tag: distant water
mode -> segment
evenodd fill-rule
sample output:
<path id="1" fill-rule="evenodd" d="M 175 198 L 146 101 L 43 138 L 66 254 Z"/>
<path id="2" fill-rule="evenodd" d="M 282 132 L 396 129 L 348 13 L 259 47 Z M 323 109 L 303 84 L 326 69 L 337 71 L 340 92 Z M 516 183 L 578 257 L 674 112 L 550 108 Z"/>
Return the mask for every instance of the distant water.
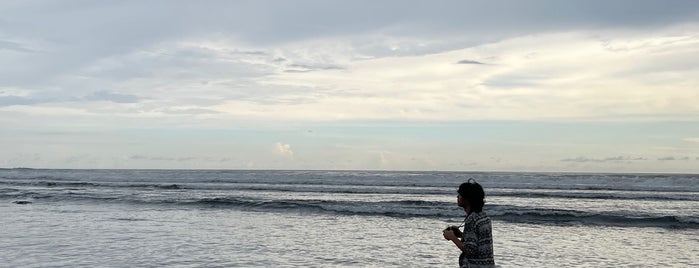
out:
<path id="1" fill-rule="evenodd" d="M 214 267 L 358 267 L 455 267 L 458 251 L 440 236 L 446 224 L 459 224 L 464 214 L 456 205 L 456 187 L 469 178 L 474 178 L 485 187 L 487 197 L 485 211 L 493 219 L 496 261 L 502 267 L 526 266 L 549 267 L 574 266 L 668 266 L 685 267 L 699 265 L 699 175 L 659 174 L 485 173 L 342 171 L 218 171 L 146 170 L 62 170 L 0 169 L 0 266 L 15 267 L 116 267 L 139 266 Z"/>

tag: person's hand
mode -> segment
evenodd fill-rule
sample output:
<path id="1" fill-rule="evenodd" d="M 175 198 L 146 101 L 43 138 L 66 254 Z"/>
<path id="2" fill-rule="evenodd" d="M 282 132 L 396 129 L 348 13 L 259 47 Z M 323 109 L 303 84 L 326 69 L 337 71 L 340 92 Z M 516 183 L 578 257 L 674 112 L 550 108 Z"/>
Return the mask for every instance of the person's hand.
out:
<path id="1" fill-rule="evenodd" d="M 462 237 L 463 235 L 463 234 L 457 226 L 452 226 L 452 229 L 451 229 L 456 237 L 459 238 L 457 237 Z"/>
<path id="2" fill-rule="evenodd" d="M 452 230 L 446 230 L 446 228 L 443 232 L 443 235 L 445 239 L 449 240 L 453 240 L 458 239 Z"/>

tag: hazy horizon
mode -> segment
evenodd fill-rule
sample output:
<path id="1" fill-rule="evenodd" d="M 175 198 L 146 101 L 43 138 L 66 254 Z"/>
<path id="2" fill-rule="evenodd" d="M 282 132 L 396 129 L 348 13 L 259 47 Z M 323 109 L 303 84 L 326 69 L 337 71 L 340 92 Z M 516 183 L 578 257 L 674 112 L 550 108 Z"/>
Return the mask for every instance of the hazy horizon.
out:
<path id="1" fill-rule="evenodd" d="M 225 169 L 211 168 L 207 169 L 185 168 L 170 168 L 164 169 L 142 168 L 53 168 L 31 167 L 0 167 L 0 170 L 77 170 L 81 171 L 100 170 L 131 171 L 254 171 L 287 172 L 302 172 L 306 171 L 315 172 L 364 172 L 409 173 L 413 172 L 420 173 L 428 173 L 432 172 L 441 173 L 449 173 L 498 174 L 599 174 L 622 175 L 697 175 L 697 173 L 679 172 L 618 172 L 572 171 L 506 171 L 492 170 L 488 171 L 478 170 L 398 170 L 376 169 L 286 169 Z"/>

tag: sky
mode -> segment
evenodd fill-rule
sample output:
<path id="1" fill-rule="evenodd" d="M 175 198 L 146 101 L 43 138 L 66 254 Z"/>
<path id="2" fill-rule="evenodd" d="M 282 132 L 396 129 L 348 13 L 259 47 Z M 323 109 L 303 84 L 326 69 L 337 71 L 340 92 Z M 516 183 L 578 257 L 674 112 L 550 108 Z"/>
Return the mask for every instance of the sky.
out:
<path id="1" fill-rule="evenodd" d="M 204 169 L 438 170 L 443 171 L 699 173 L 699 1 L 594 0 L 572 1 L 361 1 L 306 0 L 288 1 L 21 1 L 0 1 L 0 168 Z"/>

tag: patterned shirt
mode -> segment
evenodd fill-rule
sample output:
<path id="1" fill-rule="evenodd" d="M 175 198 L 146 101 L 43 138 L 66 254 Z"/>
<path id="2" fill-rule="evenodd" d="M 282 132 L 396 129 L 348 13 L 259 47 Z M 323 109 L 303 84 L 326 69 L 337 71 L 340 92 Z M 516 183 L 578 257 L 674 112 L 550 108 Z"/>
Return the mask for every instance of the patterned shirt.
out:
<path id="1" fill-rule="evenodd" d="M 464 223 L 464 229 L 462 239 L 463 244 L 470 254 L 462 253 L 459 258 L 459 263 L 460 267 L 494 267 L 492 228 L 491 221 L 485 212 L 473 212 L 466 216 Z"/>

